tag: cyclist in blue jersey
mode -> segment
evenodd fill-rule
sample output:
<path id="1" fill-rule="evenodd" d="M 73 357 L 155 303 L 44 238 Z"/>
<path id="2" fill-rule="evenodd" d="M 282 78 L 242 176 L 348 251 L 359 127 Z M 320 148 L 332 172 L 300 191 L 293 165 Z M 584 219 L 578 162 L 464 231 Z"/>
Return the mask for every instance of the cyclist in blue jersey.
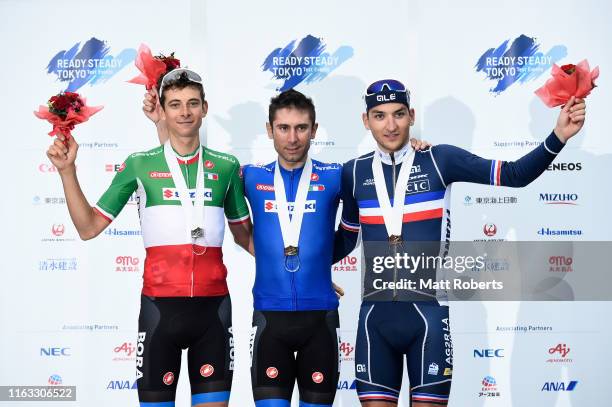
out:
<path id="1" fill-rule="evenodd" d="M 410 106 L 410 92 L 397 80 L 382 80 L 370 84 L 365 93 L 366 111 L 363 115 L 364 126 L 371 131 L 377 145 L 376 150 L 348 162 L 343 166 L 341 198 L 343 202 L 341 223 L 335 238 L 334 262 L 354 250 L 360 230 L 364 255 L 362 297 L 356 344 L 355 363 L 358 395 L 363 406 L 378 407 L 397 405 L 401 384 L 404 354 L 407 360 L 407 369 L 410 382 L 410 398 L 412 407 L 447 404 L 452 380 L 452 349 L 448 305 L 437 300 L 436 292 L 399 289 L 397 283 L 382 287 L 376 281 L 399 282 L 397 268 L 374 269 L 376 257 L 407 253 L 419 242 L 435 242 L 439 251 L 441 241 L 450 241 L 450 197 L 452 182 L 463 182 L 520 187 L 529 184 L 547 168 L 569 139 L 582 128 L 585 117 L 585 100 L 572 98 L 561 110 L 554 130 L 541 145 L 515 162 L 484 159 L 452 145 L 438 145 L 423 151 L 414 152 L 409 148 L 410 128 L 414 123 L 415 111 Z"/>
<path id="2" fill-rule="evenodd" d="M 296 90 L 288 90 L 271 99 L 267 129 L 278 155 L 277 160 L 267 165 L 247 165 L 243 168 L 244 190 L 253 212 L 253 229 L 256 266 L 256 275 L 253 289 L 254 301 L 253 329 L 251 336 L 251 373 L 254 398 L 258 407 L 289 407 L 294 385 L 296 380 L 300 391 L 300 407 L 331 406 L 336 392 L 339 369 L 338 299 L 335 291 L 342 295 L 342 290 L 331 282 L 331 271 L 336 214 L 340 195 L 341 165 L 324 163 L 308 158 L 311 139 L 315 137 L 317 128 L 315 108 L 311 100 Z M 145 96 L 143 109 L 148 116 L 153 114 L 156 102 L 155 95 L 151 93 Z M 158 123 L 158 133 L 161 142 L 165 140 L 163 125 Z M 413 139 L 413 147 L 419 150 L 424 143 Z"/>

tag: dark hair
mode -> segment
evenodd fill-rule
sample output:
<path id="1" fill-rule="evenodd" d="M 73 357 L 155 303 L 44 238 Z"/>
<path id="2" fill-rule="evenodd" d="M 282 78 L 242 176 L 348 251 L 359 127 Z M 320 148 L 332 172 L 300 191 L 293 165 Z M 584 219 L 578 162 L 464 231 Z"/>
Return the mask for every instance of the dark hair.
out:
<path id="1" fill-rule="evenodd" d="M 270 99 L 269 112 L 269 122 L 271 126 L 272 124 L 277 110 L 285 108 L 294 108 L 298 110 L 307 111 L 314 126 L 316 118 L 315 108 L 311 98 L 309 98 L 300 92 L 293 89 L 289 89 Z"/>
<path id="2" fill-rule="evenodd" d="M 205 101 L 205 95 L 204 90 L 202 84 L 198 83 L 192 81 L 188 78 L 187 73 L 183 72 L 178 79 L 174 80 L 170 80 L 165 83 L 163 90 L 163 94 L 159 95 L 160 103 L 163 109 L 166 96 L 165 97 L 166 90 L 171 89 L 176 89 L 180 90 L 188 87 L 192 87 L 199 90 L 202 103 Z M 158 93 L 160 89 L 161 83 L 163 76 L 158 80 L 157 87 Z"/>

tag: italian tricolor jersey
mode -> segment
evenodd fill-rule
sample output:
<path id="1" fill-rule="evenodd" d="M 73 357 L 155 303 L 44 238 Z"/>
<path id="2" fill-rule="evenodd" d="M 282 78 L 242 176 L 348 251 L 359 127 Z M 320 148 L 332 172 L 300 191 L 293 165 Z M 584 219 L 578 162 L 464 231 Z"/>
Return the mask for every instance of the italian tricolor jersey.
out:
<path id="1" fill-rule="evenodd" d="M 226 280 L 227 271 L 222 259 L 222 247 L 226 216 L 230 225 L 249 221 L 249 212 L 244 196 L 239 163 L 235 157 L 206 148 L 203 149 L 204 192 L 204 236 L 193 242 L 186 231 L 184 214 L 179 195 L 166 162 L 163 145 L 146 152 L 134 153 L 127 158 L 115 176 L 110 186 L 96 204 L 95 208 L 100 215 L 111 221 L 119 214 L 133 193 L 137 194 L 140 220 L 146 255 L 144 273 L 143 294 L 162 297 L 203 296 L 215 296 L 228 294 Z M 199 149 L 186 156 L 176 156 L 191 196 L 195 195 Z"/>

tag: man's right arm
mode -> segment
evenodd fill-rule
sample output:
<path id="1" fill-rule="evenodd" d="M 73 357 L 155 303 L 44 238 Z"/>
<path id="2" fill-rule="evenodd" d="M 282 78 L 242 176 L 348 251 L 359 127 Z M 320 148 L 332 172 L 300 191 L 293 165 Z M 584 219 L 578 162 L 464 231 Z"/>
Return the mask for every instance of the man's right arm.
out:
<path id="1" fill-rule="evenodd" d="M 160 144 L 164 144 L 168 140 L 169 136 L 168 130 L 165 121 L 161 119 L 161 108 L 158 96 L 157 91 L 154 87 L 146 93 L 143 102 L 143 106 L 142 108 L 145 115 L 155 124 L 157 131 Z"/>
<path id="2" fill-rule="evenodd" d="M 78 148 L 78 145 L 72 137 L 66 141 L 66 145 L 62 144 L 63 137 L 59 137 L 48 149 L 47 154 L 53 165 L 57 168 L 61 178 L 65 195 L 67 205 L 72 221 L 76 228 L 81 239 L 88 240 L 97 236 L 108 226 L 109 221 L 95 211 L 89 204 L 85 197 L 79 184 L 76 172 L 75 161 Z"/>
<path id="3" fill-rule="evenodd" d="M 356 246 L 359 234 L 360 227 L 359 218 L 359 211 L 358 206 L 353 194 L 353 168 L 356 161 L 352 161 L 345 164 L 342 169 L 340 196 L 343 204 L 340 223 L 335 233 L 333 259 L 333 263 L 338 262 L 352 252 Z"/>

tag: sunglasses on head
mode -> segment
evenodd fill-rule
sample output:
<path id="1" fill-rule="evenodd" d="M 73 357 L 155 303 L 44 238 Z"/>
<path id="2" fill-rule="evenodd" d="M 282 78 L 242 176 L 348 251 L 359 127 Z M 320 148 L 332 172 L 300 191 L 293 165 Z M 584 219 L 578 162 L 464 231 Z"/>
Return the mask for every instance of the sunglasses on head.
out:
<path id="1" fill-rule="evenodd" d="M 183 73 L 186 74 L 187 78 L 190 82 L 198 83 L 198 84 L 202 85 L 202 79 L 200 75 L 193 71 L 186 68 L 177 68 L 167 73 L 163 78 L 160 85 L 159 93 L 160 97 L 163 93 L 163 89 L 169 82 L 174 81 L 179 79 Z"/>
<path id="2" fill-rule="evenodd" d="M 375 82 L 368 86 L 366 90 L 366 96 L 370 96 L 378 93 L 384 91 L 382 90 L 401 92 L 408 92 L 405 86 L 400 82 L 396 80 L 390 79 L 380 80 Z"/>

